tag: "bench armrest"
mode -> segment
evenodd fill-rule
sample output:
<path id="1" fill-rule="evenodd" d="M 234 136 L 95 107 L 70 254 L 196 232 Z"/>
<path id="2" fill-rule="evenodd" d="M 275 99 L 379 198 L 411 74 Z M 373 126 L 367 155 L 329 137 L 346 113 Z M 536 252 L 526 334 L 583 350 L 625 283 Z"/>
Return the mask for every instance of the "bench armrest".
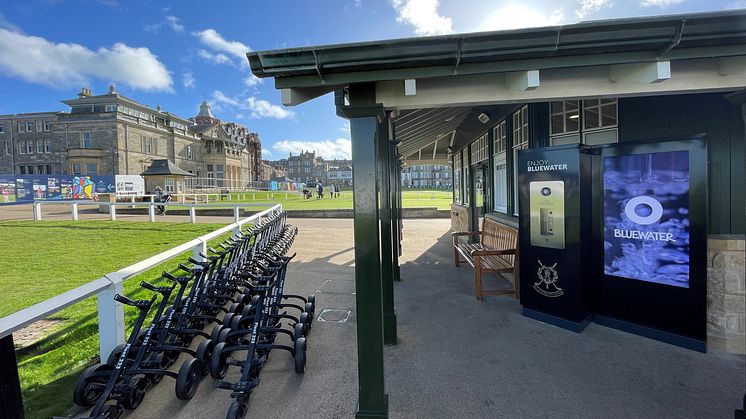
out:
<path id="1" fill-rule="evenodd" d="M 452 237 L 467 236 L 481 235 L 483 233 L 480 231 L 472 231 L 468 232 L 454 232 L 452 233 Z"/>
<path id="2" fill-rule="evenodd" d="M 471 257 L 480 256 L 504 255 L 512 255 L 516 254 L 516 249 L 507 249 L 503 250 L 474 250 L 470 252 Z"/>

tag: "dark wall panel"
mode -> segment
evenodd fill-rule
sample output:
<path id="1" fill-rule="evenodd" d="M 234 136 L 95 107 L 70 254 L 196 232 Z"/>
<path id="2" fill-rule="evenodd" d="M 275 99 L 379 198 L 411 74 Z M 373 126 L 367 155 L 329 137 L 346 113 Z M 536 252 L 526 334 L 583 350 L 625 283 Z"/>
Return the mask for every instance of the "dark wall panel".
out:
<path id="1" fill-rule="evenodd" d="M 619 138 L 621 142 L 671 137 L 689 136 L 706 133 L 709 159 L 708 170 L 708 183 L 709 207 L 708 228 L 709 234 L 743 234 L 745 230 L 743 209 L 744 205 L 744 127 L 740 109 L 726 101 L 720 93 L 706 94 L 678 95 L 668 96 L 625 98 L 619 100 Z"/>

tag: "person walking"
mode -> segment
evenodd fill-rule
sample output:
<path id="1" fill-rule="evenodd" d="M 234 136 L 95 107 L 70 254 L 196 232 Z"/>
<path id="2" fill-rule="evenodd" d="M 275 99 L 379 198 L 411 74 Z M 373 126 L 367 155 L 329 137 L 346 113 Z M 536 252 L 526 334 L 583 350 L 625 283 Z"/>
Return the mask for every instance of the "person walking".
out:
<path id="1" fill-rule="evenodd" d="M 320 182 L 317 182 L 317 199 L 323 199 L 323 187 Z"/>

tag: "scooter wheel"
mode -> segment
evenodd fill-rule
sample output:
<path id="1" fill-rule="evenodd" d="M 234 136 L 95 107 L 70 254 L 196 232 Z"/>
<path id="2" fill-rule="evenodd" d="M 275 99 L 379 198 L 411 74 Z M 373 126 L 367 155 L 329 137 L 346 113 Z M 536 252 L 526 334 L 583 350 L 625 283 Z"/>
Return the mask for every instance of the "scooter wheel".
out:
<path id="1" fill-rule="evenodd" d="M 225 419 L 244 419 L 248 410 L 246 404 L 239 402 L 233 402 L 230 406 Z"/>
<path id="2" fill-rule="evenodd" d="M 241 321 L 243 317 L 242 315 L 237 315 L 235 316 L 234 316 L 230 324 L 231 329 L 234 330 L 241 330 Z"/>
<path id="3" fill-rule="evenodd" d="M 304 324 L 299 322 L 294 325 L 294 339 L 292 340 L 296 341 L 301 338 L 305 338 L 305 326 Z"/>
<path id="4" fill-rule="evenodd" d="M 201 375 L 206 376 L 209 372 L 209 365 L 211 358 L 211 356 L 215 346 L 214 342 L 211 340 L 205 340 L 200 343 L 196 351 L 196 359 L 200 360 L 202 366 Z"/>
<path id="5" fill-rule="evenodd" d="M 99 376 L 97 374 L 107 371 L 112 371 L 113 369 L 110 365 L 99 363 L 84 370 L 78 379 L 75 386 L 73 396 L 74 402 L 78 405 L 84 407 L 89 407 L 94 405 L 101 396 L 109 378 L 110 374 Z"/>
<path id="6" fill-rule="evenodd" d="M 231 312 L 228 313 L 224 315 L 222 322 L 223 326 L 230 327 L 232 320 L 236 314 L 237 313 Z"/>
<path id="7" fill-rule="evenodd" d="M 307 335 L 310 331 L 311 327 L 311 322 L 309 319 L 309 313 L 305 312 L 304 312 L 300 314 L 299 321 L 297 322 L 304 324 L 306 329 L 306 333 Z"/>
<path id="8" fill-rule="evenodd" d="M 306 338 L 301 338 L 295 341 L 294 351 L 295 371 L 296 373 L 301 374 L 305 372 L 306 356 Z"/>
<path id="9" fill-rule="evenodd" d="M 232 304 L 231 305 L 228 311 L 230 313 L 238 313 L 242 312 L 244 305 L 241 303 L 237 302 Z"/>
<path id="10" fill-rule="evenodd" d="M 218 343 L 222 342 L 226 342 L 228 335 L 231 331 L 232 330 L 228 327 L 226 327 L 219 333 L 217 341 Z"/>
<path id="11" fill-rule="evenodd" d="M 185 400 L 190 400 L 195 394 L 202 377 L 202 362 L 198 359 L 191 358 L 184 362 L 181 366 L 178 373 L 176 381 L 175 392 L 178 399 Z"/>
<path id="12" fill-rule="evenodd" d="M 250 304 L 246 305 L 245 305 L 241 314 L 244 317 L 253 315 L 256 307 Z"/>
<path id="13" fill-rule="evenodd" d="M 210 360 L 210 374 L 212 378 L 216 379 L 220 379 L 226 376 L 228 366 L 226 363 L 227 358 L 227 354 L 223 355 L 223 350 L 225 346 L 225 342 L 219 342 L 215 347 L 212 352 Z"/>
<path id="14" fill-rule="evenodd" d="M 121 355 L 126 344 L 118 344 L 112 351 L 109 355 L 106 362 L 109 366 L 114 367 L 117 363 Z"/>
<path id="15" fill-rule="evenodd" d="M 211 331 L 210 335 L 210 339 L 215 342 L 217 342 L 221 331 L 226 327 L 222 325 L 215 325 Z"/>
<path id="16" fill-rule="evenodd" d="M 105 404 L 102 408 L 100 415 L 96 418 L 109 419 L 117 419 L 122 414 L 121 409 L 118 405 L 110 404 Z"/>
<path id="17" fill-rule="evenodd" d="M 250 302 L 252 306 L 256 306 L 258 304 L 260 297 L 259 295 L 253 295 Z"/>
<path id="18" fill-rule="evenodd" d="M 241 293 L 236 300 L 238 302 L 244 305 L 250 304 L 251 298 L 250 294 Z"/>
<path id="19" fill-rule="evenodd" d="M 315 311 L 315 305 L 312 303 L 306 303 L 304 309 L 305 312 L 309 313 L 309 324 L 314 321 L 313 320 Z"/>
<path id="20" fill-rule="evenodd" d="M 309 294 L 307 298 L 307 303 L 310 303 L 315 304 L 315 294 Z"/>
<path id="21" fill-rule="evenodd" d="M 135 376 L 130 382 L 126 393 L 122 399 L 122 404 L 125 409 L 134 409 L 139 406 L 144 398 L 147 389 L 149 385 L 148 379 L 140 376 Z"/>

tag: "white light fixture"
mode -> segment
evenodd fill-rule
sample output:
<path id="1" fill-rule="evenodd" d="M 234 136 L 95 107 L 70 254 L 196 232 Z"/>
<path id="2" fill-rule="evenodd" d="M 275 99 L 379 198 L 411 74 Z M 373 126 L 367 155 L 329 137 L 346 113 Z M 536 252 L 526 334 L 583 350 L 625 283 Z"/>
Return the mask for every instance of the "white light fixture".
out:
<path id="1" fill-rule="evenodd" d="M 569 116 L 569 119 L 577 119 L 579 118 L 579 114 L 573 114 Z"/>
<path id="2" fill-rule="evenodd" d="M 487 114 L 483 112 L 479 114 L 477 118 L 480 122 L 484 124 L 488 122 L 490 119 L 489 115 L 487 115 Z"/>

